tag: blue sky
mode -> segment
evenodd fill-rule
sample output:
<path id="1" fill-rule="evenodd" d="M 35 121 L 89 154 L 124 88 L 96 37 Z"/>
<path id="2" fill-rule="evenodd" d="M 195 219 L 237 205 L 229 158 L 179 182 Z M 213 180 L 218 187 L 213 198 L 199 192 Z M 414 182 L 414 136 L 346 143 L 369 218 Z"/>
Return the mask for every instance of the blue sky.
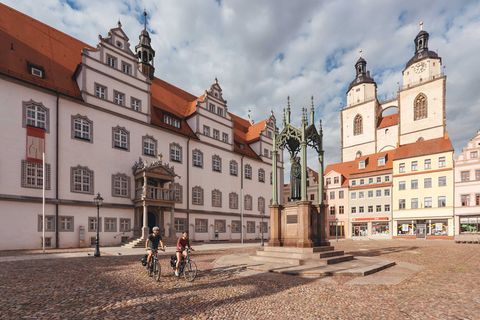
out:
<path id="1" fill-rule="evenodd" d="M 148 0 L 143 1 L 111 0 L 44 0 L 40 1 L 20 0 L 8 0 L 4 3 L 92 45 L 97 43 L 99 34 L 105 35 L 120 20 L 132 46 L 136 45 L 139 33 L 143 27 L 142 12 L 145 7 L 149 15 L 148 26 L 156 53 L 155 62 L 156 76 L 174 84 L 196 95 L 200 95 L 218 77 L 230 111 L 245 117 L 251 108 L 254 120 L 262 120 L 273 109 L 279 120 L 287 97 L 291 97 L 293 122 L 298 122 L 301 108 L 310 106 L 310 96 L 315 96 L 316 114 L 324 121 L 324 139 L 327 163 L 340 161 L 340 111 L 345 102 L 345 90 L 355 74 L 354 66 L 361 48 L 369 70 L 377 82 L 379 98 L 393 98 L 405 64 L 414 54 L 413 40 L 419 30 L 419 21 L 424 21 L 424 29 L 430 33 L 429 47 L 441 56 L 447 76 L 447 129 L 458 153 L 480 127 L 480 68 L 478 58 L 480 50 L 480 1 L 455 1 L 407 0 L 401 1 L 369 0 L 348 1 L 230 0 Z"/>

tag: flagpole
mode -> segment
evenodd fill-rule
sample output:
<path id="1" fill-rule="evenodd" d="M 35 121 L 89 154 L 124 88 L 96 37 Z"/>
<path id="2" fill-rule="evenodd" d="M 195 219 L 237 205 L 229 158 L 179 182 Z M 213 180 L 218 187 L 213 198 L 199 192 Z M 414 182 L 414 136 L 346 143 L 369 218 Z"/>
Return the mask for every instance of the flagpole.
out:
<path id="1" fill-rule="evenodd" d="M 46 175 L 45 156 L 45 152 L 43 152 L 42 155 L 42 223 L 42 249 L 44 254 L 45 252 L 45 223 L 46 225 L 45 216 L 45 186 L 46 178 L 45 180 Z"/>

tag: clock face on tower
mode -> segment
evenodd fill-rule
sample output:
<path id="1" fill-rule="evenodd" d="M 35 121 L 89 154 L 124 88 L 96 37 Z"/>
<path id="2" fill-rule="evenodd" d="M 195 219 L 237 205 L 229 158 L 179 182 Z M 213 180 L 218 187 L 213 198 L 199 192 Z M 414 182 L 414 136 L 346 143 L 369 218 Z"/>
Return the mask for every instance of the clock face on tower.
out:
<path id="1" fill-rule="evenodd" d="M 419 62 L 413 66 L 413 70 L 415 73 L 419 73 L 423 72 L 426 68 L 426 63 L 424 62 Z"/>

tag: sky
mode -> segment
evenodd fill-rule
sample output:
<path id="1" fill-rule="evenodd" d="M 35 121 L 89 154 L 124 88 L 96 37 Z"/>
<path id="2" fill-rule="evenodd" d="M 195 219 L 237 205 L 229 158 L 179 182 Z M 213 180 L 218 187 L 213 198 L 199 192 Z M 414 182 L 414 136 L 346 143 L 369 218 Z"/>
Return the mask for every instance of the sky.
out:
<path id="1" fill-rule="evenodd" d="M 346 91 L 355 74 L 354 65 L 359 56 L 359 50 L 377 84 L 380 101 L 395 97 L 403 68 L 414 53 L 414 39 L 419 31 L 419 22 L 423 20 L 424 30 L 430 33 L 429 48 L 441 56 L 447 78 L 447 128 L 457 154 L 480 128 L 480 1 L 384 0 L 323 1 L 305 0 L 300 1 L 282 0 L 101 0 L 5 0 L 4 3 L 41 21 L 94 46 L 98 43 L 98 34 L 104 35 L 120 21 L 133 49 L 143 26 L 143 10 L 148 11 L 148 27 L 155 52 L 155 75 L 195 95 L 200 95 L 218 78 L 230 111 L 246 118 L 250 109 L 252 117 L 257 123 L 274 111 L 279 126 L 288 95 L 291 100 L 293 122 L 299 124 L 302 107 L 310 107 L 310 97 L 314 96 L 316 123 L 321 118 L 324 125 L 324 147 L 327 164 L 340 161 L 340 111 L 346 102 Z M 309 165 L 315 169 L 314 154 L 310 150 Z"/>

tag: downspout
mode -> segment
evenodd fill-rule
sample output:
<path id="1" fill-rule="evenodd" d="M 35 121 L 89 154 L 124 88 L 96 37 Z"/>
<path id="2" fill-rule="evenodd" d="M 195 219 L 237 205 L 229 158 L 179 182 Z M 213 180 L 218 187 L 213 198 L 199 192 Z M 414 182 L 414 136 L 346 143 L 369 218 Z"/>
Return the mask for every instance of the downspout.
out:
<path id="1" fill-rule="evenodd" d="M 244 241 L 244 232 L 243 228 L 244 220 L 243 214 L 244 216 L 244 205 L 243 207 L 244 199 L 244 193 L 243 186 L 244 180 L 243 182 L 244 177 L 243 168 L 244 168 L 243 163 L 244 156 L 242 154 L 241 161 L 241 181 L 240 198 L 239 203 L 240 207 L 241 221 L 241 242 L 243 245 Z"/>
<path id="2" fill-rule="evenodd" d="M 56 142 L 55 153 L 56 151 L 55 158 L 55 248 L 59 248 L 60 244 L 59 237 L 59 203 L 58 205 L 59 199 L 59 94 L 60 93 L 56 92 Z"/>
<path id="3" fill-rule="evenodd" d="M 186 196 L 187 204 L 186 210 L 187 214 L 187 230 L 189 230 L 190 226 L 190 216 L 189 218 L 190 212 L 190 205 L 189 207 L 190 201 L 190 186 L 189 188 L 190 182 L 189 184 L 190 180 L 190 163 L 189 165 L 190 159 L 190 150 L 189 145 L 191 137 L 190 139 L 190 136 L 187 140 L 187 177 L 186 186 L 187 192 Z"/>

